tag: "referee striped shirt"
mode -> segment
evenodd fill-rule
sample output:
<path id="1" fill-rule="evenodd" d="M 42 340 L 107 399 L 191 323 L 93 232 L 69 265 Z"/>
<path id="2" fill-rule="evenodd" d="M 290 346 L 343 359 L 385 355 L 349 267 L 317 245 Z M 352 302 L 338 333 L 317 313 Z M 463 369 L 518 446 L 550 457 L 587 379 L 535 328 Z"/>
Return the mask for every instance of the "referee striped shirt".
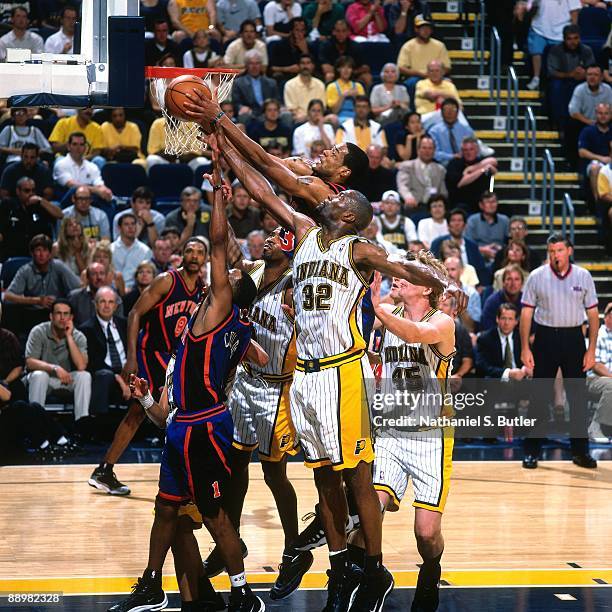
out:
<path id="1" fill-rule="evenodd" d="M 524 287 L 522 297 L 522 307 L 535 308 L 534 319 L 537 324 L 549 327 L 568 328 L 581 326 L 587 316 L 585 310 L 598 307 L 598 300 L 593 279 L 589 271 L 572 263 L 564 276 L 559 276 L 547 262 L 533 271 L 529 276 Z"/>

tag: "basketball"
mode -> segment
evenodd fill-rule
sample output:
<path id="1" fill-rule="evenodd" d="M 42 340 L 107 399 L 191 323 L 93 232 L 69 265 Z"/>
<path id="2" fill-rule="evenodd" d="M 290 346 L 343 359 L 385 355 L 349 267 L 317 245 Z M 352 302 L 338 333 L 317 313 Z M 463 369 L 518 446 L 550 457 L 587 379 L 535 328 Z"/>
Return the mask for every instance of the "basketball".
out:
<path id="1" fill-rule="evenodd" d="M 185 112 L 184 103 L 189 100 L 185 94 L 189 93 L 193 94 L 195 89 L 211 100 L 212 95 L 210 90 L 204 81 L 199 77 L 192 75 L 182 75 L 172 80 L 166 89 L 164 100 L 166 109 L 168 113 L 177 118 L 184 121 L 193 121 Z"/>

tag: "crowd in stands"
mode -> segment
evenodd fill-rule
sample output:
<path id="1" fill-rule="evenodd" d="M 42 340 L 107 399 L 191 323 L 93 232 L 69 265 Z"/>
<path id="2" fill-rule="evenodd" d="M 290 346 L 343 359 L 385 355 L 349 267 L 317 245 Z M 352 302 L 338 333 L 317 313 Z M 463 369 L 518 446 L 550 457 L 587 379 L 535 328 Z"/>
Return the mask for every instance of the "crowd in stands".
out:
<path id="1" fill-rule="evenodd" d="M 504 380 L 531 376 L 519 362 L 519 347 L 500 363 L 490 357 L 493 334 L 516 338 L 523 285 L 542 260 L 530 246 L 526 218 L 504 215 L 496 194 L 488 190 L 499 166 L 493 151 L 476 137 L 455 84 L 448 49 L 437 37 L 426 3 L 418 0 L 357 0 L 348 3 L 238 0 L 141 0 L 141 15 L 146 18 L 146 65 L 197 67 L 232 67 L 241 70 L 222 108 L 238 126 L 270 152 L 284 158 L 295 154 L 312 160 L 336 145 L 352 142 L 368 153 L 369 177 L 360 187 L 374 205 L 376 216 L 363 235 L 393 253 L 430 248 L 469 297 L 468 309 L 457 317 L 457 352 L 452 373 L 456 382 L 473 373 Z M 213 187 L 201 176 L 210 166 L 210 153 L 196 149 L 177 158 L 164 153 L 164 123 L 158 103 L 147 88 L 141 109 L 85 109 L 0 108 L 0 257 L 4 308 L 1 332 L 15 348 L 0 359 L 0 386 L 16 401 L 28 403 L 42 432 L 31 438 L 39 449 L 71 447 L 67 432 L 51 429 L 39 407 L 67 393 L 72 399 L 77 430 L 108 409 L 109 404 L 124 402 L 129 393 L 119 373 L 127 355 L 125 320 L 136 300 L 157 274 L 180 265 L 182 245 L 193 235 L 208 237 Z M 540 0 L 526 42 L 534 64 L 530 89 L 548 88 L 554 117 L 570 140 L 605 228 L 612 218 L 611 118 L 612 92 L 609 66 L 610 40 L 597 54 L 581 41 L 577 18 L 580 0 Z M 29 0 L 1 14 L 0 62 L 11 48 L 70 54 L 80 5 Z M 226 167 L 221 167 L 233 190 L 227 218 L 247 258 L 261 258 L 264 237 L 276 227 L 274 219 L 260 210 Z M 608 305 L 598 360 L 597 377 L 611 377 L 612 306 Z M 389 52 L 375 71 L 366 53 L 375 43 Z M 113 171 L 113 167 L 140 178 L 129 190 Z M 521 0 L 515 6 L 515 21 L 528 19 Z M 451 301 L 442 306 L 453 314 Z"/>

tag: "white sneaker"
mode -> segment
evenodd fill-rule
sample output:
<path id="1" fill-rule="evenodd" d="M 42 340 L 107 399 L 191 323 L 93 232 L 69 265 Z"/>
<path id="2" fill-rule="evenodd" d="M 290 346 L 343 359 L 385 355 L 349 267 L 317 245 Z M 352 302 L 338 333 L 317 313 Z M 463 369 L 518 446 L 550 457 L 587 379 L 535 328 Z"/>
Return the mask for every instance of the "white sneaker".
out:
<path id="1" fill-rule="evenodd" d="M 539 89 L 540 83 L 540 79 L 538 76 L 534 76 L 529 82 L 526 86 L 528 90 L 533 91 Z"/>
<path id="2" fill-rule="evenodd" d="M 588 428 L 588 432 L 589 440 L 595 443 L 600 444 L 609 444 L 611 440 L 604 435 L 601 429 L 599 422 L 593 420 Z"/>

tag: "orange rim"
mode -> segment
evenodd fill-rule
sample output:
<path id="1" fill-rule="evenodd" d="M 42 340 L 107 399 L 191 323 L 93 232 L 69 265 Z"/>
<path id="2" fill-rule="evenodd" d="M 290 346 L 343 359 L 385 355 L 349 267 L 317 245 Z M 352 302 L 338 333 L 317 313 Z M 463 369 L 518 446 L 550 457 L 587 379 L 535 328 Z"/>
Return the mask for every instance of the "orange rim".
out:
<path id="1" fill-rule="evenodd" d="M 145 78 L 158 78 L 171 79 L 185 75 L 192 75 L 202 77 L 208 74 L 237 74 L 241 72 L 240 70 L 227 68 L 197 68 L 191 69 L 178 67 L 145 66 Z"/>

